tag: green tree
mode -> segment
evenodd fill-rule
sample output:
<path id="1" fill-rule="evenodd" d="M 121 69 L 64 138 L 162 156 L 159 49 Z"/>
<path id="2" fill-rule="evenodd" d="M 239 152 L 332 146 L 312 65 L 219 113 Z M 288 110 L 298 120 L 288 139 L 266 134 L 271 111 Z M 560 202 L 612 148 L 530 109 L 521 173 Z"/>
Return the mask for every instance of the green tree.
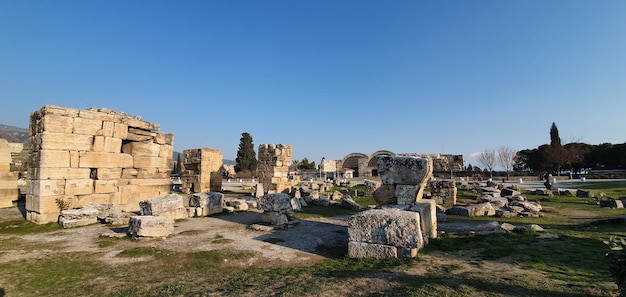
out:
<path id="1" fill-rule="evenodd" d="M 560 174 L 561 169 L 567 162 L 568 158 L 567 151 L 563 146 L 560 139 L 558 129 L 555 123 L 553 121 L 550 131 L 550 144 L 548 152 L 548 159 L 549 165 L 551 170 L 555 170 L 557 174 Z"/>
<path id="2" fill-rule="evenodd" d="M 315 162 L 310 162 L 307 158 L 303 158 L 301 161 L 295 160 L 293 162 L 297 169 L 307 169 L 311 170 L 312 169 L 316 169 L 316 165 Z"/>
<path id="3" fill-rule="evenodd" d="M 175 166 L 174 173 L 179 174 L 181 174 L 184 169 L 181 158 L 181 154 L 178 154 L 177 156 L 177 160 Z"/>
<path id="4" fill-rule="evenodd" d="M 247 171 L 256 171 L 258 166 L 258 162 L 256 158 L 256 154 L 254 150 L 253 140 L 250 134 L 244 131 L 240 140 L 239 148 L 237 153 L 235 169 L 236 172 Z"/>

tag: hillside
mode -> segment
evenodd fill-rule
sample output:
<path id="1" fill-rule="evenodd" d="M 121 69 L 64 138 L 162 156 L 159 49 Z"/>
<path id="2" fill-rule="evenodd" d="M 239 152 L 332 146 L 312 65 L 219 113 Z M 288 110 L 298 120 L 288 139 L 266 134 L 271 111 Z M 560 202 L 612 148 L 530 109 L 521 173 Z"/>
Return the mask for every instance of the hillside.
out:
<path id="1" fill-rule="evenodd" d="M 0 137 L 1 139 L 5 139 L 10 142 L 25 143 L 27 142 L 28 138 L 28 129 L 20 128 L 12 126 L 0 124 Z"/>

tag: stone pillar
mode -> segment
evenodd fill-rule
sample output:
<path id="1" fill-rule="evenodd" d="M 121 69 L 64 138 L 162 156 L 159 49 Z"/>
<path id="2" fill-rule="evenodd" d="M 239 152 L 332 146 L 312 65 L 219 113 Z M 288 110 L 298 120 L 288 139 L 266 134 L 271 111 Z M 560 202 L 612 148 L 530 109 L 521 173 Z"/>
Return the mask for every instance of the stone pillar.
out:
<path id="1" fill-rule="evenodd" d="M 288 174 L 291 163 L 292 149 L 292 145 L 276 144 L 260 144 L 258 151 L 258 158 L 259 164 L 258 168 L 259 178 L 259 182 L 263 184 L 263 189 L 269 193 L 273 192 L 278 193 L 289 193 L 292 186 L 298 183 L 298 179 L 289 179 Z"/>
<path id="2" fill-rule="evenodd" d="M 221 173 L 219 173 L 221 167 L 223 163 L 223 155 L 219 150 L 210 148 L 200 148 L 198 149 L 189 149 L 183 151 L 183 165 L 185 169 L 181 176 L 183 183 L 183 192 L 194 192 L 196 193 L 212 191 L 221 191 Z"/>
<path id="3" fill-rule="evenodd" d="M 36 223 L 56 222 L 60 211 L 64 209 L 81 207 L 89 203 L 113 203 L 121 205 L 123 211 L 139 211 L 139 201 L 168 194 L 171 190 L 170 174 L 173 166 L 173 134 L 159 132 L 159 125 L 147 122 L 138 117 L 103 108 L 82 110 L 52 106 L 45 106 L 30 115 L 30 148 L 29 165 L 30 189 L 26 197 L 26 213 L 27 219 Z"/>
<path id="4" fill-rule="evenodd" d="M 0 208 L 13 207 L 13 201 L 18 200 L 19 196 L 18 183 L 19 172 L 10 172 L 10 166 L 12 162 L 12 153 L 18 153 L 23 149 L 23 144 L 19 143 L 10 143 L 4 139 L 0 139 Z"/>

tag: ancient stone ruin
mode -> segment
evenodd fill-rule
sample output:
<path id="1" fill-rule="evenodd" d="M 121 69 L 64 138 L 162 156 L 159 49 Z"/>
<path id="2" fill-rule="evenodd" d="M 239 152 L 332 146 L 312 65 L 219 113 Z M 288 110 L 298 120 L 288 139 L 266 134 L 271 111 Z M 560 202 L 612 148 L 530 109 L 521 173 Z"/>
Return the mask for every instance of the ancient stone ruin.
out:
<path id="1" fill-rule="evenodd" d="M 289 166 L 291 165 L 292 147 L 291 145 L 278 144 L 260 144 L 258 151 L 258 165 L 259 183 L 263 184 L 264 191 L 268 193 L 289 193 L 292 186 L 298 182 L 289 178 Z"/>
<path id="2" fill-rule="evenodd" d="M 432 175 L 432 160 L 425 158 L 386 156 L 377 156 L 378 171 L 383 185 L 374 191 L 374 196 L 379 205 L 379 209 L 368 210 L 353 216 L 349 219 L 348 231 L 349 235 L 348 256 L 354 258 L 406 258 L 415 257 L 419 249 L 423 247 L 430 238 L 437 238 L 436 204 L 434 200 L 422 200 L 424 188 L 428 180 Z"/>
<path id="3" fill-rule="evenodd" d="M 23 144 L 19 143 L 10 143 L 4 139 L 0 139 L 0 208 L 13 207 L 13 201 L 18 200 L 20 194 L 18 188 L 18 181 L 19 173 L 10 171 L 10 165 L 12 162 L 12 153 L 22 152 Z"/>
<path id="4" fill-rule="evenodd" d="M 183 192 L 190 193 L 213 191 L 216 192 L 221 191 L 222 183 L 222 174 L 220 171 L 223 161 L 222 153 L 218 149 L 204 148 L 198 149 L 189 149 L 183 151 L 183 165 L 185 169 L 182 173 L 181 176 L 183 184 L 182 188 Z"/>
<path id="5" fill-rule="evenodd" d="M 139 211 L 139 201 L 168 194 L 171 188 L 170 175 L 173 165 L 173 134 L 159 132 L 159 125 L 145 121 L 138 117 L 106 109 L 92 109 L 82 110 L 52 106 L 45 106 L 30 115 L 30 151 L 29 162 L 30 190 L 26 197 L 26 218 L 37 223 L 56 222 L 61 210 L 82 207 L 89 203 L 112 203 L 119 204 L 123 211 Z"/>
<path id="6" fill-rule="evenodd" d="M 429 183 L 431 198 L 441 205 L 445 204 L 450 205 L 455 205 L 457 198 L 457 188 L 455 182 L 452 180 L 431 180 Z"/>

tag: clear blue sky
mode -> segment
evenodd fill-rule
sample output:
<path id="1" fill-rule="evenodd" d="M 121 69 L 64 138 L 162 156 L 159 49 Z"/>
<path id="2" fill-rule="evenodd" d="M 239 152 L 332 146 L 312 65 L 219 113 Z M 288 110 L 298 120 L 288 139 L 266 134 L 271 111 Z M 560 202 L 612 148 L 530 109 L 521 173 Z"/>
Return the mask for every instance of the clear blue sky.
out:
<path id="1" fill-rule="evenodd" d="M 175 133 L 175 150 L 204 147 L 219 148 L 227 159 L 235 159 L 242 131 L 252 135 L 256 149 L 259 144 L 280 143 L 294 145 L 294 159 L 339 159 L 352 152 L 370 153 L 383 149 L 399 153 L 441 153 L 464 154 L 467 163 L 480 166 L 470 154 L 503 146 L 527 150 L 549 142 L 549 128 L 555 121 L 564 143 L 574 140 L 592 144 L 626 142 L 626 1 L 551 1 L 339 1 L 208 1 L 126 1 L 0 0 L 0 123 L 27 128 L 30 113 L 47 104 L 76 108 L 104 107 L 132 114 L 161 125 L 162 131 Z"/>

